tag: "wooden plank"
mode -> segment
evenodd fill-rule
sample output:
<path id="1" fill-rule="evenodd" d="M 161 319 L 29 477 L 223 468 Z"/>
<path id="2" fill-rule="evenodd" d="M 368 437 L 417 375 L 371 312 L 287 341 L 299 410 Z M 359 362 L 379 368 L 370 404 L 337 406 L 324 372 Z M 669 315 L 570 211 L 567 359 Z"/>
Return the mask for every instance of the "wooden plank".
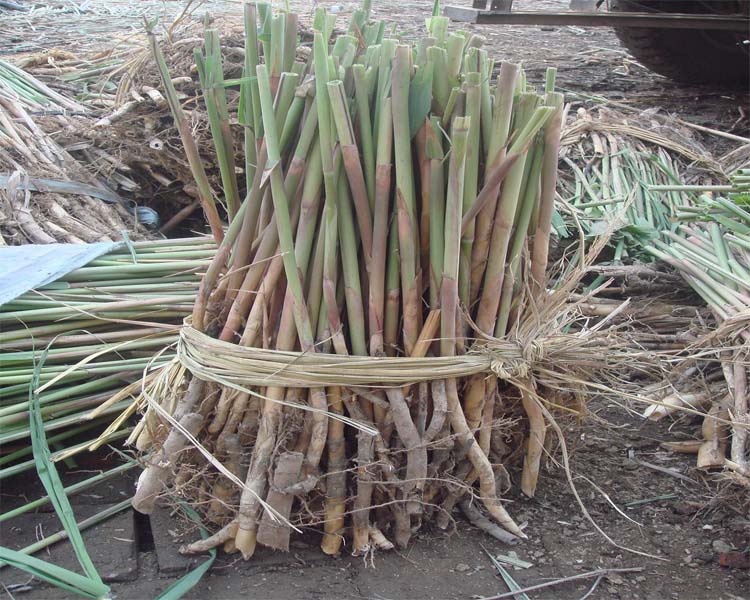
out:
<path id="1" fill-rule="evenodd" d="M 478 9 L 486 9 L 489 1 L 490 3 L 490 10 L 494 12 L 510 12 L 512 9 L 512 4 L 513 0 L 473 0 L 472 7 Z"/>

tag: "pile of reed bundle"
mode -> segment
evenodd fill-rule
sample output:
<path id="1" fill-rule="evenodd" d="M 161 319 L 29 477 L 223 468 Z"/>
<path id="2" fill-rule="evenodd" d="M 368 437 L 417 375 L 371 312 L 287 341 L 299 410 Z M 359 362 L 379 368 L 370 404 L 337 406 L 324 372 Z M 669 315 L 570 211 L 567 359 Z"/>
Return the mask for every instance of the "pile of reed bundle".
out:
<path id="1" fill-rule="evenodd" d="M 645 411 L 644 416 L 655 420 L 684 410 L 704 417 L 699 439 L 694 443 L 668 445 L 672 450 L 697 453 L 697 467 L 708 469 L 726 469 L 731 479 L 750 488 L 750 415 L 748 411 L 750 364 L 750 170 L 740 169 L 732 175 L 726 185 L 702 186 L 671 185 L 652 188 L 656 192 L 701 193 L 697 202 L 678 208 L 679 223 L 674 231 L 667 231 L 647 249 L 653 256 L 674 268 L 706 303 L 715 319 L 716 326 L 690 346 L 683 361 L 676 366 L 667 384 L 659 386 L 652 395 L 654 404 Z"/>
<path id="2" fill-rule="evenodd" d="M 183 235 L 190 231 L 205 232 L 206 224 L 200 215 L 200 200 L 190 169 L 180 148 L 179 135 L 170 116 L 168 104 L 159 90 L 159 73 L 151 58 L 146 37 L 141 29 L 137 34 L 113 41 L 111 48 L 81 48 L 79 52 L 55 51 L 25 55 L 16 59 L 14 68 L 31 80 L 79 107 L 74 111 L 51 105 L 47 98 L 44 110 L 34 107 L 38 128 L 46 134 L 53 134 L 55 139 L 87 173 L 129 202 L 155 211 L 160 217 L 159 232 L 171 235 Z M 165 38 L 164 53 L 185 114 L 192 123 L 211 185 L 221 187 L 217 158 L 210 144 L 210 135 L 192 48 L 200 42 L 203 26 L 193 13 L 197 5 L 188 7 L 164 25 Z M 224 78 L 231 79 L 240 77 L 243 66 L 242 36 L 228 35 L 222 40 Z M 227 92 L 230 114 L 236 119 L 238 93 L 230 88 Z M 214 25 L 228 31 L 230 25 L 219 19 Z M 71 174 L 71 178 L 86 179 Z"/>
<path id="3" fill-rule="evenodd" d="M 335 15 L 315 12 L 313 51 L 301 61 L 297 48 L 297 14 L 273 12 L 267 3 L 244 3 L 245 61 L 241 78 L 223 80 L 219 35 L 209 24 L 195 56 L 222 180 L 222 195 L 213 195 L 191 131 L 155 36 L 151 40 L 162 83 L 219 248 L 201 283 L 192 314 L 181 331 L 177 360 L 161 372 L 139 400 L 147 406 L 138 447 L 149 450 L 132 505 L 148 514 L 166 492 L 190 501 L 216 533 L 183 549 L 195 553 L 220 545 L 249 559 L 258 544 L 288 550 L 291 531 L 311 526 L 322 530 L 321 548 L 327 555 L 342 552 L 344 540 L 355 554 L 406 544 L 414 531 L 430 519 L 447 528 L 454 507 L 461 506 L 474 523 L 505 541 L 527 537 L 502 505 L 500 484 L 514 459 L 524 459 L 519 488 L 529 497 L 535 493 L 548 425 L 556 428 L 544 396 L 575 413 L 581 400 L 570 393 L 603 363 L 617 363 L 615 342 L 574 323 L 582 312 L 567 302 L 573 284 L 546 292 L 546 272 L 563 108 L 563 96 L 554 91 L 555 69 L 549 69 L 542 93 L 529 83 L 519 65 L 503 61 L 496 71 L 478 36 L 449 32 L 447 18 L 431 16 L 426 37 L 412 46 L 386 36 L 384 23 L 370 23 L 368 1 L 343 34 L 331 41 Z M 238 150 L 227 110 L 227 90 L 238 89 L 243 152 Z M 227 232 L 215 225 L 220 202 L 231 219 Z"/>
<path id="4" fill-rule="evenodd" d="M 174 346 L 182 319 L 190 314 L 201 276 L 215 253 L 215 245 L 209 237 L 135 242 L 111 251 L 52 282 L 24 293 L 0 305 L 0 479 L 33 468 L 30 452 L 29 388 L 35 370 L 39 368 L 38 391 L 44 428 L 50 440 L 59 446 L 54 459 L 61 460 L 90 447 L 102 430 L 130 405 L 140 389 L 142 379 L 151 377 L 151 369 L 170 361 L 175 353 Z M 124 417 L 98 440 L 97 445 L 125 437 L 130 429 L 118 429 L 118 425 L 126 422 Z"/>
<path id="5" fill-rule="evenodd" d="M 125 201 L 100 178 L 94 175 L 59 142 L 57 131 L 81 125 L 74 113 L 86 113 L 85 107 L 50 88 L 26 72 L 0 60 L 0 245 L 43 244 L 58 242 L 78 243 L 120 240 L 127 236 L 136 240 L 150 237 L 148 230 L 141 222 L 149 219 L 152 215 Z M 40 125 L 43 119 L 48 121 L 45 126 Z"/>
<path id="6" fill-rule="evenodd" d="M 628 264 L 633 261 L 650 262 L 655 259 L 643 249 L 663 231 L 674 229 L 678 208 L 692 202 L 692 196 L 677 191 L 659 192 L 652 187 L 685 182 L 708 184 L 724 177 L 720 164 L 686 127 L 653 121 L 646 115 L 628 115 L 609 108 L 594 110 L 580 109 L 566 120 L 562 135 L 560 161 L 562 175 L 558 184 L 559 201 L 553 218 L 554 230 L 562 244 L 575 244 L 581 231 L 590 238 L 608 232 L 611 248 L 608 259 L 612 265 Z"/>

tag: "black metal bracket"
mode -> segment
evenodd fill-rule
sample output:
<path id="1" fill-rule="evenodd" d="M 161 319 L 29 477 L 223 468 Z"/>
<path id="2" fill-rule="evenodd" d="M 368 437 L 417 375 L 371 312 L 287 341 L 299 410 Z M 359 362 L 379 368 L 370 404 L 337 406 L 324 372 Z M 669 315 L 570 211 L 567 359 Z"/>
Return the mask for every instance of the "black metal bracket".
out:
<path id="1" fill-rule="evenodd" d="M 512 0 L 500 10 L 486 10 L 457 6 L 446 6 L 443 13 L 452 20 L 480 24 L 537 25 L 548 26 L 562 26 L 623 27 L 690 29 L 705 29 L 749 32 L 750 28 L 750 20 L 743 15 L 704 15 L 673 13 L 581 12 L 559 12 L 537 11 L 511 12 L 510 7 Z"/>

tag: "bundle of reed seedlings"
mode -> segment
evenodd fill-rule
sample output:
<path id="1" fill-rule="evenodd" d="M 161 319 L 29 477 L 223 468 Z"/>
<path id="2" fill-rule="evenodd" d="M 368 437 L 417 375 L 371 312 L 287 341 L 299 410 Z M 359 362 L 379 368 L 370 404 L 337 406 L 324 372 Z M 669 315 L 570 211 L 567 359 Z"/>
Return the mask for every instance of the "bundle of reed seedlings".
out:
<path id="1" fill-rule="evenodd" d="M 0 569 L 10 566 L 25 570 L 34 578 L 45 581 L 71 593 L 90 598 L 108 597 L 108 591 L 87 553 L 80 532 L 131 508 L 129 497 L 77 522 L 68 499 L 77 494 L 101 492 L 100 485 L 127 474 L 138 465 L 135 460 L 107 460 L 107 468 L 64 486 L 56 469 L 63 464 L 80 473 L 79 453 L 121 440 L 133 431 L 128 410 L 143 381 L 152 379 L 151 369 L 170 360 L 181 321 L 190 312 L 200 279 L 217 247 L 210 237 L 126 243 L 51 283 L 40 286 L 3 304 L 0 308 L 0 482 L 7 489 L 24 489 L 24 493 L 4 504 L 0 520 L 9 531 L 36 510 L 53 507 L 63 527 L 28 540 L 19 535 L 0 549 Z M 69 540 L 85 574 L 80 574 L 32 556 L 64 540 Z M 34 497 L 22 485 L 35 470 L 47 493 Z M 180 597 L 193 585 L 192 580 L 181 581 L 170 589 L 173 597 Z"/>
<path id="2" fill-rule="evenodd" d="M 675 268 L 710 307 L 717 324 L 716 329 L 694 344 L 689 355 L 675 370 L 679 380 L 656 395 L 659 405 L 647 409 L 645 416 L 654 419 L 685 409 L 706 412 L 702 428 L 702 440 L 696 443 L 671 444 L 672 449 L 685 452 L 697 452 L 697 466 L 704 468 L 726 467 L 732 471 L 736 480 L 750 486 L 750 416 L 748 412 L 748 392 L 750 333 L 750 198 L 747 193 L 747 171 L 737 173 L 728 186 L 681 186 L 669 186 L 674 192 L 705 192 L 695 204 L 678 208 L 678 214 L 682 221 L 675 231 L 667 231 L 647 249 L 651 254 Z M 722 368 L 707 375 L 708 384 L 698 385 L 688 376 L 706 370 L 706 361 L 717 361 Z M 716 384 L 723 374 L 725 384 L 716 394 Z M 716 191 L 729 192 L 726 197 L 710 195 Z M 729 458 L 725 457 L 729 446 Z"/>
<path id="3" fill-rule="evenodd" d="M 0 88 L 6 93 L 11 93 L 16 97 L 33 104 L 46 106 L 52 109 L 73 111 L 77 113 L 86 113 L 86 107 L 57 92 L 32 75 L 20 68 L 4 60 L 0 60 Z"/>
<path id="4" fill-rule="evenodd" d="M 554 90 L 554 68 L 548 71 L 544 93 L 537 93 L 518 64 L 502 62 L 498 77 L 479 36 L 448 32 L 448 19 L 435 15 L 428 19 L 428 35 L 412 46 L 385 36 L 383 23 L 370 23 L 368 3 L 354 15 L 347 34 L 331 39 L 335 16 L 316 11 L 312 53 L 297 52 L 297 14 L 272 12 L 268 3 L 245 3 L 245 71 L 239 80 L 222 80 L 218 33 L 209 27 L 195 56 L 223 180 L 222 201 L 232 221 L 226 235 L 215 229 L 220 246 L 202 281 L 191 317 L 182 329 L 177 361 L 164 370 L 142 396 L 147 407 L 137 445 L 151 448 L 132 505 L 149 514 L 166 489 L 189 500 L 217 532 L 183 549 L 195 553 L 220 545 L 249 559 L 258 544 L 288 550 L 291 529 L 323 526 L 322 551 L 337 555 L 348 537 L 354 554 L 405 544 L 425 519 L 447 526 L 453 507 L 460 504 L 473 521 L 505 540 L 526 537 L 501 503 L 499 484 L 511 455 L 525 455 L 520 489 L 534 495 L 550 413 L 537 394 L 553 379 L 573 389 L 605 355 L 592 333 L 566 335 L 565 319 L 546 306 L 545 278 L 564 98 Z M 210 221 L 216 204 L 156 39 L 152 35 L 153 53 Z M 240 87 L 239 123 L 244 129 L 244 149 L 237 151 L 227 113 L 226 88 Z M 570 289 L 551 295 L 559 301 Z"/>
<path id="5" fill-rule="evenodd" d="M 631 134 L 626 126 L 621 132 L 610 117 L 609 128 L 601 131 L 596 129 L 584 130 L 566 140 L 561 152 L 561 157 L 567 176 L 560 178 L 558 189 L 561 199 L 553 219 L 555 231 L 561 240 L 575 241 L 581 228 L 587 236 L 595 237 L 614 225 L 615 229 L 610 238 L 612 249 L 612 264 L 617 265 L 628 259 L 651 262 L 652 256 L 642 249 L 663 231 L 673 229 L 678 207 L 688 203 L 690 197 L 666 186 L 684 180 L 684 169 L 679 152 L 660 145 L 658 136 L 648 144 Z M 582 109 L 577 119 L 585 124 L 591 122 L 592 117 Z M 566 129 L 576 130 L 576 122 Z"/>
<path id="6" fill-rule="evenodd" d="M 653 192 L 672 193 L 700 193 L 705 195 L 704 201 L 697 206 L 680 206 L 680 218 L 688 220 L 705 217 L 707 212 L 712 215 L 730 215 L 734 212 L 724 204 L 721 200 L 717 200 L 718 204 L 712 204 L 712 194 L 718 194 L 725 195 L 736 204 L 747 204 L 746 198 L 750 191 L 750 168 L 739 168 L 730 175 L 726 184 L 707 185 L 703 184 L 685 185 L 678 180 L 670 184 L 660 185 L 650 185 L 649 190 Z"/>
<path id="7" fill-rule="evenodd" d="M 54 460 L 62 460 L 91 446 L 104 426 L 110 424 L 114 416 L 126 409 L 150 366 L 163 364 L 173 358 L 180 321 L 190 313 L 200 279 L 215 251 L 213 240 L 203 237 L 171 240 L 135 242 L 104 255 L 52 282 L 20 295 L 0 306 L 0 429 L 0 479 L 34 468 L 30 445 L 29 384 L 42 356 L 44 362 L 38 375 L 38 389 L 41 415 L 50 441 L 59 449 Z M 128 429 L 117 431 L 113 428 L 98 444 L 125 437 Z"/>

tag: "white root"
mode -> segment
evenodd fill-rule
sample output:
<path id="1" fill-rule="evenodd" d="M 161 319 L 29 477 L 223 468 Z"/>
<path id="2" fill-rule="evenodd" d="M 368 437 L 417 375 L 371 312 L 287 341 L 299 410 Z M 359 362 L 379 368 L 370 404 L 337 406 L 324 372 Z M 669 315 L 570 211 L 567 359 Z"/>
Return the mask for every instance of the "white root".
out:
<path id="1" fill-rule="evenodd" d="M 705 469 L 716 468 L 724 466 L 729 429 L 725 422 L 729 416 L 728 410 L 717 403 L 710 410 L 708 414 L 704 419 L 702 427 L 702 431 L 705 441 L 701 446 L 698 452 L 697 463 L 698 468 Z"/>
<path id="2" fill-rule="evenodd" d="M 529 433 L 526 453 L 523 466 L 521 482 L 521 488 L 524 494 L 530 497 L 534 496 L 539 475 L 540 465 L 546 434 L 546 423 L 538 402 L 528 391 L 521 387 L 522 403 L 529 421 Z"/>
<path id="3" fill-rule="evenodd" d="M 676 392 L 661 399 L 659 404 L 653 404 L 647 407 L 641 416 L 653 421 L 657 421 L 666 416 L 674 413 L 684 408 L 687 408 L 699 410 L 707 406 L 711 401 L 711 397 L 708 392 L 688 393 L 678 393 Z"/>
<path id="4" fill-rule="evenodd" d="M 235 519 L 214 534 L 205 539 L 199 540 L 190 544 L 181 546 L 179 552 L 183 554 L 193 554 L 206 552 L 220 545 L 225 544 L 234 539 L 238 530 L 239 524 L 237 519 Z"/>
<path id="5" fill-rule="evenodd" d="M 508 544 L 518 544 L 519 538 L 500 527 L 488 519 L 473 503 L 473 499 L 469 496 L 465 496 L 459 501 L 459 505 L 465 517 L 476 527 L 499 541 Z"/>
<path id="6" fill-rule="evenodd" d="M 388 551 L 394 549 L 394 544 L 387 539 L 380 529 L 370 524 L 369 531 L 370 538 L 375 548 L 379 550 Z"/>
<path id="7" fill-rule="evenodd" d="M 138 480 L 136 492 L 132 501 L 133 508 L 139 512 L 146 514 L 153 512 L 157 498 L 163 491 L 169 476 L 176 463 L 178 455 L 185 447 L 189 440 L 177 429 L 173 429 L 168 436 L 160 450 L 150 457 L 148 461 L 149 465 L 141 474 Z M 203 420 L 199 413 L 187 413 L 179 422 L 182 427 L 193 435 L 197 434 Z"/>

